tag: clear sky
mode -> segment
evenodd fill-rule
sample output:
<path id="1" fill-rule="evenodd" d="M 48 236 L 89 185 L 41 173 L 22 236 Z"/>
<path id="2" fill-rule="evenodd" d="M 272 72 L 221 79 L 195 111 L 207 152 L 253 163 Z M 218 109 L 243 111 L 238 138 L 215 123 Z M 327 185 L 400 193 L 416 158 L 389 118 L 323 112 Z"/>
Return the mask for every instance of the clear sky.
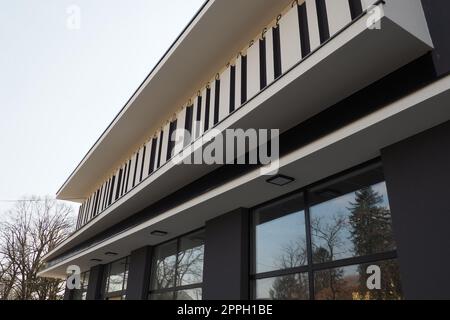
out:
<path id="1" fill-rule="evenodd" d="M 175 0 L 167 1 L 145 0 L 42 0 L 0 0 L 0 148 L 0 200 L 11 200 L 34 195 L 49 195 L 53 196 L 82 158 L 130 97 L 171 44 L 201 6 L 205 0 Z M 0 201 L 0 213 L 8 209 L 12 203 Z"/>

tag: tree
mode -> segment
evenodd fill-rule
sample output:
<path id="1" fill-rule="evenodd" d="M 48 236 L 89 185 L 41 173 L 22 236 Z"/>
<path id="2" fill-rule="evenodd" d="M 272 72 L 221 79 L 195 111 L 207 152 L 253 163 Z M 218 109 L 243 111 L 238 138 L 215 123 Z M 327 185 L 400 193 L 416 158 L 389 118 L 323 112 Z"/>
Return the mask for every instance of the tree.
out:
<path id="1" fill-rule="evenodd" d="M 0 299 L 7 299 L 30 300 L 35 299 L 44 300 L 48 299 L 53 300 L 60 299 L 64 283 L 60 280 L 40 278 L 36 275 L 44 266 L 43 257 L 54 248 L 72 232 L 73 221 L 72 208 L 49 197 L 43 198 L 34 197 L 30 200 L 16 202 L 12 210 L 7 212 L 5 221 L 0 224 L 0 253 L 1 265 L 0 282 L 2 289 Z"/>
<path id="2" fill-rule="evenodd" d="M 367 187 L 360 190 L 355 193 L 355 201 L 351 203 L 349 209 L 351 213 L 349 220 L 352 227 L 351 236 L 354 246 L 355 255 L 360 256 L 389 251 L 395 249 L 395 244 L 392 235 L 392 227 L 391 216 L 389 208 L 383 206 L 383 197 L 371 187 Z M 382 268 L 382 289 L 369 292 L 366 285 L 367 273 L 367 265 L 361 265 L 359 268 L 360 279 L 359 292 L 360 296 L 367 297 L 375 299 L 399 299 L 401 296 L 400 281 L 396 263 L 388 262 L 379 263 Z"/>

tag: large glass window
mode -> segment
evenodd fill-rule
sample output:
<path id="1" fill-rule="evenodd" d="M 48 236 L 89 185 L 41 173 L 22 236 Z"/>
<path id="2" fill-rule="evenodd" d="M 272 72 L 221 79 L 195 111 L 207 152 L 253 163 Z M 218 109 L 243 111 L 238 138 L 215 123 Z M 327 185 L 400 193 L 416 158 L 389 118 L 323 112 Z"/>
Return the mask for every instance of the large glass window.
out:
<path id="1" fill-rule="evenodd" d="M 104 295 L 106 300 L 120 300 L 125 299 L 126 295 L 127 284 L 128 276 L 128 257 L 123 259 L 116 261 L 105 266 L 105 286 Z"/>
<path id="2" fill-rule="evenodd" d="M 402 295 L 396 258 L 396 248 L 392 233 L 391 213 L 381 165 L 374 164 L 312 187 L 273 203 L 256 208 L 253 215 L 253 274 L 253 298 L 260 299 L 400 299 Z M 376 266 L 380 270 L 381 288 L 368 287 L 367 283 L 372 271 L 368 266 Z"/>
<path id="3" fill-rule="evenodd" d="M 203 268 L 204 244 L 204 232 L 200 231 L 163 244 L 155 248 L 152 266 L 152 275 L 151 279 L 149 299 L 154 300 L 201 300 L 202 296 Z"/>

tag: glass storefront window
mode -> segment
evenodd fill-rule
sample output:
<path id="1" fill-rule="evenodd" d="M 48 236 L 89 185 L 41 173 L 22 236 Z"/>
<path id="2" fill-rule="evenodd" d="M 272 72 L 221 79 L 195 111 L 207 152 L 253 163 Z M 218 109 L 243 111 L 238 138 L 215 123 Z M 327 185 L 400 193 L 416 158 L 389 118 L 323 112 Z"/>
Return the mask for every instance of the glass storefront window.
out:
<path id="1" fill-rule="evenodd" d="M 177 252 L 177 241 L 173 241 L 166 244 L 160 246 L 155 249 L 153 264 L 154 275 L 151 287 L 154 290 L 158 290 L 170 288 L 175 287 L 176 256 Z"/>
<path id="2" fill-rule="evenodd" d="M 254 209 L 252 246 L 253 264 L 252 270 L 253 298 L 260 299 L 401 299 L 402 295 L 396 258 L 396 247 L 393 235 L 389 201 L 381 165 L 376 163 L 311 187 L 284 198 Z M 368 289 L 366 281 L 368 276 L 366 268 L 371 265 L 379 266 L 382 274 L 381 289 Z"/>
<path id="3" fill-rule="evenodd" d="M 306 237 L 305 220 L 303 198 L 301 194 L 296 195 L 275 203 L 256 210 L 254 215 L 255 249 L 255 261 L 254 272 L 261 273 L 277 270 L 287 269 L 307 265 Z"/>
<path id="4" fill-rule="evenodd" d="M 203 230 L 179 238 L 156 247 L 153 259 L 153 263 L 149 299 L 152 300 L 201 300 L 202 292 L 204 253 L 204 232 Z"/>
<path id="5" fill-rule="evenodd" d="M 113 262 L 105 266 L 105 287 L 104 294 L 106 300 L 122 300 L 126 293 L 127 286 L 128 272 L 128 257 L 120 260 Z"/>

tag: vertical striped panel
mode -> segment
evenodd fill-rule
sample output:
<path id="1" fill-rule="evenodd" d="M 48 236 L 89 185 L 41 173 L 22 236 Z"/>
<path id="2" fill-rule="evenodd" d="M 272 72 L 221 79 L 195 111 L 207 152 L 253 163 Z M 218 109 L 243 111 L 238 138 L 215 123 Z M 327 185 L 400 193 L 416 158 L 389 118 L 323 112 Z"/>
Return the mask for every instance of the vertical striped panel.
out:
<path id="1" fill-rule="evenodd" d="M 181 149 L 183 149 L 193 141 L 193 137 L 194 117 L 194 105 L 190 105 L 185 109 L 184 120 L 184 129 L 182 132 L 182 136 L 183 134 L 181 141 L 182 146 Z M 178 134 L 178 138 L 181 138 L 180 134 Z"/>
<path id="2" fill-rule="evenodd" d="M 120 174 L 120 169 L 118 169 L 115 176 L 115 181 L 113 190 L 113 194 L 111 203 L 114 203 L 117 198 L 119 188 Z"/>
<path id="3" fill-rule="evenodd" d="M 209 120 L 209 109 L 210 91 L 209 87 L 208 87 L 203 90 L 202 94 L 202 98 L 201 117 L 201 129 L 202 135 L 209 127 L 209 121 L 205 121 L 207 115 Z"/>
<path id="4" fill-rule="evenodd" d="M 230 66 L 225 69 L 225 71 L 221 73 L 220 80 L 220 84 L 219 107 L 219 112 L 218 117 L 219 121 L 221 121 L 228 116 L 230 109 L 230 95 L 231 73 L 231 66 Z"/>
<path id="5" fill-rule="evenodd" d="M 149 169 L 149 174 L 153 173 L 157 168 L 158 167 L 159 155 L 159 134 L 152 139 L 151 155 Z"/>
<path id="6" fill-rule="evenodd" d="M 138 165 L 138 167 L 136 179 L 136 185 L 140 183 L 142 181 L 143 177 L 144 167 L 146 152 L 146 147 L 145 145 L 139 149 L 139 153 L 140 155 Z"/>
<path id="7" fill-rule="evenodd" d="M 326 2 L 327 13 L 329 26 L 330 36 L 333 36 L 341 30 L 348 24 L 352 21 L 350 7 L 348 0 L 325 0 Z"/>
<path id="8" fill-rule="evenodd" d="M 309 33 L 308 18 L 307 14 L 306 5 L 305 3 L 302 4 L 298 6 L 297 7 L 299 20 L 299 24 L 300 36 L 301 46 L 302 58 L 305 58 L 311 51 L 311 49 Z"/>
<path id="9" fill-rule="evenodd" d="M 104 200 L 103 205 L 103 209 L 104 211 L 107 207 L 107 200 L 108 202 L 110 192 L 109 191 L 110 189 L 111 179 L 108 179 L 107 184 Z"/>
<path id="10" fill-rule="evenodd" d="M 242 80 L 241 75 L 242 77 L 242 57 L 240 56 L 236 59 L 235 66 L 235 110 L 239 108 L 240 107 L 242 103 L 241 102 Z"/>
<path id="11" fill-rule="evenodd" d="M 77 218 L 76 229 L 79 229 L 80 225 L 80 223 L 83 211 L 84 205 L 84 203 L 80 206 L 78 216 Z"/>
<path id="12" fill-rule="evenodd" d="M 161 166 L 167 162 L 168 156 L 168 152 L 167 154 L 168 148 L 169 139 L 170 123 L 168 123 L 164 126 L 163 131 L 161 152 L 160 165 Z"/>
<path id="13" fill-rule="evenodd" d="M 208 122 L 209 124 L 208 128 L 211 129 L 214 125 L 214 121 L 215 101 L 216 83 L 215 79 L 212 79 L 210 83 L 209 111 L 209 118 Z"/>
<path id="14" fill-rule="evenodd" d="M 201 121 L 202 109 L 202 97 L 200 92 L 200 95 L 195 98 L 194 101 L 193 123 L 193 138 L 196 139 L 201 136 L 203 126 L 202 125 Z"/>
<path id="15" fill-rule="evenodd" d="M 162 128 L 161 130 L 158 134 L 157 145 L 156 162 L 155 167 L 155 171 L 161 166 L 162 160 L 162 149 L 163 143 L 164 131 Z"/>
<path id="16" fill-rule="evenodd" d="M 316 1 L 314 0 L 307 0 L 305 1 L 306 7 L 306 11 L 308 23 L 308 28 L 310 41 L 311 51 L 315 50 L 321 44 L 319 28 L 317 10 L 316 5 Z"/>
<path id="17" fill-rule="evenodd" d="M 283 74 L 301 60 L 301 45 L 300 41 L 299 20 L 297 6 L 293 6 L 279 21 L 280 35 L 281 58 L 282 68 Z"/>
<path id="18" fill-rule="evenodd" d="M 270 28 L 267 32 L 265 36 L 266 61 L 267 69 L 266 67 L 267 77 L 267 84 L 268 84 L 272 83 L 275 79 L 274 62 L 274 52 L 273 33 L 272 28 Z"/>
<path id="19" fill-rule="evenodd" d="M 90 212 L 90 208 L 91 198 L 93 196 L 89 197 L 86 203 L 87 204 L 85 212 L 83 216 L 82 226 L 83 225 L 85 225 Z"/>
<path id="20" fill-rule="evenodd" d="M 134 167 L 133 184 L 132 183 L 133 189 L 139 182 L 140 172 L 141 166 L 140 166 L 142 158 L 142 151 L 143 150 L 139 149 L 136 155 L 136 158 Z"/>
<path id="21" fill-rule="evenodd" d="M 125 169 L 125 165 L 122 165 L 119 172 L 119 179 L 117 187 L 116 200 L 120 198 L 122 194 L 123 186 L 125 178 L 124 169 Z"/>
<path id="22" fill-rule="evenodd" d="M 173 154 L 175 155 L 179 153 L 183 150 L 184 144 L 184 133 L 186 122 L 187 107 L 185 108 L 184 108 L 178 113 L 177 118 L 177 125 L 176 129 L 177 129 Z"/>
<path id="23" fill-rule="evenodd" d="M 220 105 L 220 97 L 222 85 L 221 86 L 220 74 L 215 81 L 214 84 L 214 104 L 213 121 L 213 126 L 215 126 L 217 125 L 219 121 Z"/>
<path id="24" fill-rule="evenodd" d="M 98 199 L 98 195 L 99 191 L 97 190 L 94 194 L 92 210 L 91 209 L 91 214 L 89 218 L 90 221 L 94 216 L 95 216 L 97 208 Z"/>
<path id="25" fill-rule="evenodd" d="M 252 46 L 250 46 L 247 52 L 247 98 L 248 100 L 255 96 L 260 90 L 260 62 L 259 45 L 257 40 Z"/>
<path id="26" fill-rule="evenodd" d="M 260 39 L 258 44 L 259 46 L 259 52 L 260 58 L 259 56 L 260 68 L 260 90 L 264 89 L 267 85 L 267 64 L 266 43 L 266 39 L 264 38 Z"/>
<path id="27" fill-rule="evenodd" d="M 316 1 L 316 5 L 318 21 L 320 38 L 320 42 L 323 43 L 327 41 L 330 37 L 328 18 L 328 11 L 326 7 L 326 0 L 314 0 Z"/>
<path id="28" fill-rule="evenodd" d="M 122 182 L 121 191 L 120 195 L 123 196 L 126 192 L 126 188 L 128 184 L 128 179 L 129 165 L 129 161 L 127 161 L 124 166 L 123 171 L 123 178 Z"/>
<path id="29" fill-rule="evenodd" d="M 176 132 L 177 124 L 178 121 L 175 118 L 175 120 L 169 123 L 168 138 L 167 147 L 167 151 L 166 162 L 170 160 L 173 157 L 174 153 L 174 149 L 176 141 L 175 132 Z"/>
<path id="30" fill-rule="evenodd" d="M 114 202 L 115 198 L 115 193 L 118 176 L 117 178 L 117 171 L 113 176 L 112 178 L 110 190 L 110 193 L 108 201 L 108 208 Z"/>
<path id="31" fill-rule="evenodd" d="M 137 154 L 134 154 L 131 158 L 129 162 L 127 177 L 127 184 L 125 189 L 125 193 L 126 193 L 133 188 L 133 180 L 135 171 L 137 156 Z"/>
<path id="32" fill-rule="evenodd" d="M 349 2 L 350 9 L 351 13 L 351 17 L 353 21 L 355 19 L 362 14 L 363 10 L 362 4 L 361 0 L 348 0 Z"/>
<path id="33" fill-rule="evenodd" d="M 101 211 L 102 213 L 103 208 L 102 204 L 103 204 L 104 195 L 106 186 L 106 184 L 104 183 L 101 188 L 99 199 L 98 210 L 97 208 L 97 213 L 98 215 Z"/>
<path id="34" fill-rule="evenodd" d="M 148 177 L 149 173 L 151 158 L 151 150 L 152 140 L 150 140 L 146 143 L 145 148 L 145 155 L 143 171 L 142 176 L 142 180 Z"/>
<path id="35" fill-rule="evenodd" d="M 232 65 L 230 67 L 230 80 L 229 84 L 230 88 L 229 103 L 229 108 L 228 113 L 233 113 L 236 108 L 236 66 Z"/>
<path id="36" fill-rule="evenodd" d="M 129 191 L 130 190 L 136 185 L 136 180 L 139 174 L 139 162 L 141 157 L 141 153 L 139 152 L 137 152 L 133 157 L 132 165 L 131 166 L 130 179 L 130 183 L 131 187 L 129 187 Z"/>

